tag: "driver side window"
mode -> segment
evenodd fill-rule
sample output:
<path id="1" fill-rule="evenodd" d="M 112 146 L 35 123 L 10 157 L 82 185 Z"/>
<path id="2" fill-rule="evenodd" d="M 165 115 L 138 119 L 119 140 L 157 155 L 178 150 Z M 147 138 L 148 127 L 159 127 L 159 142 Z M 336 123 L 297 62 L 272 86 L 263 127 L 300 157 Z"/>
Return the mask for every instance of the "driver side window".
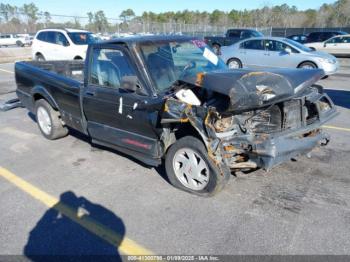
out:
<path id="1" fill-rule="evenodd" d="M 96 85 L 108 88 L 116 89 L 120 88 L 121 83 L 123 76 L 136 76 L 134 69 L 123 52 L 119 50 L 115 49 L 93 49 L 92 61 L 90 65 L 90 84 Z"/>
<path id="2" fill-rule="evenodd" d="M 344 41 L 343 42 L 344 37 L 335 37 L 331 39 L 326 42 L 328 44 L 334 44 L 343 43 Z"/>

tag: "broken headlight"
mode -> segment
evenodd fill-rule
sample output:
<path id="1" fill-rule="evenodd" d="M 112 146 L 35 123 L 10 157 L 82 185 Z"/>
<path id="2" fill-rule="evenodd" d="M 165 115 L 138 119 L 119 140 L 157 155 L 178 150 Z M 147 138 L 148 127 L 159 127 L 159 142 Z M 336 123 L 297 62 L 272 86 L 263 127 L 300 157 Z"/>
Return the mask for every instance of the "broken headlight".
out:
<path id="1" fill-rule="evenodd" d="M 330 110 L 331 108 L 330 102 L 324 97 L 322 97 L 319 102 L 318 102 L 321 113 L 325 112 Z"/>

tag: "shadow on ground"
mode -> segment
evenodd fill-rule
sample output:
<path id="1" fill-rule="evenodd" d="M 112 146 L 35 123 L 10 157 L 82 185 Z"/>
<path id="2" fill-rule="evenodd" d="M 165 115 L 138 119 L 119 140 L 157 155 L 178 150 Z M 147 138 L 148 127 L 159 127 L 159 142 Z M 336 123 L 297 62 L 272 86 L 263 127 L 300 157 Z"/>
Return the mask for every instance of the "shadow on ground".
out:
<path id="1" fill-rule="evenodd" d="M 330 97 L 333 101 L 335 105 L 349 109 L 350 109 L 350 91 L 343 90 L 339 90 L 325 89 L 325 91 Z"/>
<path id="2" fill-rule="evenodd" d="M 83 197 L 77 197 L 72 191 L 68 191 L 60 195 L 60 201 L 46 212 L 30 233 L 27 244 L 24 249 L 24 254 L 32 261 L 60 261 L 64 260 L 75 261 L 122 261 L 118 251 L 118 247 L 122 241 L 125 234 L 125 226 L 122 220 L 112 212 L 100 205 L 91 202 Z M 109 243 L 86 229 L 86 228 L 107 236 L 113 243 Z M 115 232 L 111 235 L 111 231 Z"/>

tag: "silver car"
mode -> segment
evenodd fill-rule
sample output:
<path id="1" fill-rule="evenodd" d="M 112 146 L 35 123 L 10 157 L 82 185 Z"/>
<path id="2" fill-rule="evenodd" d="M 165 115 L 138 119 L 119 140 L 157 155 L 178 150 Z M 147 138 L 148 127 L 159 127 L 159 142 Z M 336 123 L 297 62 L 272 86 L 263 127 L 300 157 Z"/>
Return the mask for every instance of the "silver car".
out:
<path id="1" fill-rule="evenodd" d="M 221 57 L 231 69 L 244 67 L 257 68 L 302 68 L 306 69 L 319 68 L 324 70 L 327 76 L 333 74 L 338 70 L 339 65 L 337 59 L 333 56 L 323 52 L 313 50 L 305 46 L 290 39 L 274 37 L 260 37 L 256 38 L 250 38 L 236 43 L 230 46 L 222 47 L 221 50 Z"/>

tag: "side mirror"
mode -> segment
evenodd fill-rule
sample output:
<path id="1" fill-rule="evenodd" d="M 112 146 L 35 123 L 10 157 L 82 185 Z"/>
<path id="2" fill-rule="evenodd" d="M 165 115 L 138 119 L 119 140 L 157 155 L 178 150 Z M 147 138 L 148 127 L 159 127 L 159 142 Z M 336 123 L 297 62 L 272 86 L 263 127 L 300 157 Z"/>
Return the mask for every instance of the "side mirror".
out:
<path id="1" fill-rule="evenodd" d="M 121 80 L 121 88 L 128 91 L 132 92 L 136 92 L 140 90 L 141 89 L 137 76 L 123 76 Z"/>
<path id="2" fill-rule="evenodd" d="M 323 43 L 325 44 L 322 46 L 326 47 L 327 45 L 327 43 Z"/>
<path id="3" fill-rule="evenodd" d="M 285 51 L 287 54 L 291 54 L 292 53 L 292 49 L 290 47 L 286 47 L 285 50 Z"/>

